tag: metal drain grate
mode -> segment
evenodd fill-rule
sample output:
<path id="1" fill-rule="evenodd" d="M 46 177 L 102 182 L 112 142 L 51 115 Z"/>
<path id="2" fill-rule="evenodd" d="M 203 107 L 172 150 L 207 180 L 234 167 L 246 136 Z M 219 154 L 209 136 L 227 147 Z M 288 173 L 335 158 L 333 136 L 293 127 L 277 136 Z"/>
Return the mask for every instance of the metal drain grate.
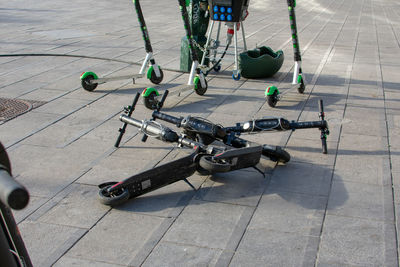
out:
<path id="1" fill-rule="evenodd" d="M 45 101 L 34 101 L 30 100 L 14 99 L 0 98 L 0 124 L 5 122 L 33 109 L 46 103 Z"/>

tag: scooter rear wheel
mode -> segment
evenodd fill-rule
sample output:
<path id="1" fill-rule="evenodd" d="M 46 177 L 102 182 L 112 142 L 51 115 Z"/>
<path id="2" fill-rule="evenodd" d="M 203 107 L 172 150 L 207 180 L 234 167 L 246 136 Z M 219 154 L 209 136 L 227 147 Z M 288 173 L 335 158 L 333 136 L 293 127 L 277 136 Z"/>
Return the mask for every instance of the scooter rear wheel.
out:
<path id="1" fill-rule="evenodd" d="M 125 202 L 129 199 L 130 195 L 128 190 L 125 188 L 120 189 L 115 191 L 110 194 L 107 190 L 114 185 L 110 184 L 101 188 L 99 191 L 99 199 L 102 204 L 110 206 L 116 206 L 121 204 Z"/>
<path id="2" fill-rule="evenodd" d="M 202 87 L 201 82 L 199 77 L 196 77 L 194 81 L 194 88 L 195 92 L 199 95 L 204 95 L 206 93 L 208 86 L 207 80 L 204 77 L 205 87 Z"/>
<path id="3" fill-rule="evenodd" d="M 300 83 L 298 88 L 297 89 L 299 93 L 303 94 L 305 90 L 305 86 L 304 81 L 302 76 L 300 79 Z"/>
<path id="4" fill-rule="evenodd" d="M 159 68 L 160 73 L 160 77 L 157 77 L 156 72 L 155 74 L 154 68 L 152 71 L 150 75 L 150 80 L 153 84 L 157 84 L 161 83 L 161 80 L 162 82 L 164 76 L 163 72 L 161 68 Z"/>
<path id="5" fill-rule="evenodd" d="M 227 172 L 231 170 L 232 164 L 229 163 L 229 162 L 218 160 L 213 159 L 213 157 L 211 156 L 202 156 L 200 159 L 199 164 L 202 168 L 212 173 L 219 172 Z"/>

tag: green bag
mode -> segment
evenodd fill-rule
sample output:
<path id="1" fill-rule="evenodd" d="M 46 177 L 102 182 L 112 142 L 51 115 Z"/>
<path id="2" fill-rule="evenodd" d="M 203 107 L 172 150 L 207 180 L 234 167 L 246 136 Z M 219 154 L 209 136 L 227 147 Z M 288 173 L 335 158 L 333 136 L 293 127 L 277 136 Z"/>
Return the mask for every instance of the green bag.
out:
<path id="1" fill-rule="evenodd" d="M 239 55 L 239 69 L 242 76 L 246 78 L 266 78 L 272 76 L 279 71 L 283 63 L 284 59 L 284 55 L 282 49 L 275 52 L 269 47 L 264 46 L 255 49 L 244 52 Z"/>

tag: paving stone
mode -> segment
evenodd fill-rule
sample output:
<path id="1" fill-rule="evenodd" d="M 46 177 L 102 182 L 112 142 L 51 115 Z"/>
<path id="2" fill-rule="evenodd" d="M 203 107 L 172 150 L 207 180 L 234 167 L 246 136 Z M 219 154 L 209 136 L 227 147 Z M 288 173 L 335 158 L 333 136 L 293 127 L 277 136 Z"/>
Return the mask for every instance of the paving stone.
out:
<path id="1" fill-rule="evenodd" d="M 242 206 L 210 202 L 206 202 L 198 200 L 193 200 L 185 209 L 166 234 L 162 241 L 175 242 L 182 244 L 192 245 L 214 249 L 224 249 L 228 244 L 230 237 L 234 232 L 235 227 L 239 221 L 245 209 L 246 208 Z"/>
<path id="2" fill-rule="evenodd" d="M 395 232 L 392 224 L 382 221 L 327 215 L 324 225 L 324 232 L 322 236 L 319 252 L 318 260 L 324 262 L 333 262 L 351 265 L 376 266 L 376 265 L 397 266 L 396 244 L 392 238 Z"/>
<path id="3" fill-rule="evenodd" d="M 128 265 L 151 235 L 162 223 L 164 219 L 153 216 L 140 215 L 124 211 L 112 210 L 99 222 L 76 244 L 68 252 L 66 256 L 80 259 L 104 262 L 109 262 L 115 264 Z"/>
<path id="4" fill-rule="evenodd" d="M 270 231 L 263 229 L 251 229 L 246 232 L 229 266 L 308 266 L 313 265 L 315 261 L 315 257 L 318 247 L 318 237 L 306 236 L 298 234 L 277 232 L 278 231 Z"/>
<path id="5" fill-rule="evenodd" d="M 89 229 L 93 226 L 106 214 L 109 209 L 109 207 L 102 205 L 98 200 L 98 188 L 93 186 L 79 185 L 81 186 L 75 186 L 73 190 L 55 206 L 38 219 L 41 222 Z"/>
<path id="6" fill-rule="evenodd" d="M 284 192 L 302 193 L 305 194 L 321 196 L 327 196 L 329 192 L 332 176 L 332 169 L 328 166 L 317 166 L 307 163 L 289 162 L 287 165 L 278 167 L 274 170 L 270 184 L 268 187 L 269 192 L 273 193 Z"/>
<path id="7" fill-rule="evenodd" d="M 285 233 L 301 234 L 311 236 L 319 236 L 321 229 L 321 224 L 324 216 L 324 212 L 327 204 L 327 198 L 325 197 L 313 196 L 301 194 L 285 192 L 274 193 L 267 189 L 263 196 L 247 229 L 250 230 L 262 229 L 266 231 L 275 231 Z"/>
<path id="8" fill-rule="evenodd" d="M 268 182 L 268 179 L 264 178 L 261 174 L 254 170 L 248 169 L 241 170 L 227 173 L 218 173 L 213 175 L 210 179 L 212 182 L 211 188 L 207 190 L 206 194 L 200 193 L 202 200 L 207 201 L 226 203 L 240 205 L 253 206 L 257 206 L 258 202 L 265 187 Z"/>
<path id="9" fill-rule="evenodd" d="M 123 265 L 117 265 L 114 263 L 108 263 L 91 260 L 79 259 L 71 257 L 63 256 L 61 259 L 56 262 L 53 266 L 57 267 L 58 265 L 59 267 L 66 266 L 86 266 L 91 267 L 89 266 L 98 267 L 106 267 L 121 266 L 125 266 Z"/>
<path id="10" fill-rule="evenodd" d="M 211 266 L 215 265 L 218 258 L 221 253 L 221 250 L 212 249 L 204 247 L 199 247 L 187 245 L 183 245 L 174 243 L 166 242 L 161 242 L 154 250 L 146 260 L 142 266 Z M 171 255 L 175 255 L 172 258 Z"/>
<path id="11" fill-rule="evenodd" d="M 55 262 L 71 247 L 85 234 L 87 230 L 78 228 L 58 225 L 37 222 L 25 221 L 18 226 L 32 262 L 34 266 L 50 266 Z"/>
<path id="12" fill-rule="evenodd" d="M 387 186 L 381 187 L 383 186 L 334 180 L 332 186 L 327 209 L 327 213 L 331 215 L 336 215 L 361 218 L 370 219 L 393 221 L 393 196 L 391 187 Z"/>

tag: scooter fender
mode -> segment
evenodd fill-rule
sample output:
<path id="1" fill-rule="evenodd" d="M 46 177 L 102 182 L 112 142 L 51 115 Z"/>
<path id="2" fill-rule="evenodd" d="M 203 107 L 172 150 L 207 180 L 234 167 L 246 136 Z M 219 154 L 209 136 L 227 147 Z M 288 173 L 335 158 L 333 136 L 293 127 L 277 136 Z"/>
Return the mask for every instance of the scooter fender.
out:
<path id="1" fill-rule="evenodd" d="M 149 97 L 149 95 L 153 92 L 155 92 L 156 95 L 159 96 L 159 93 L 155 88 L 149 87 L 145 89 L 144 89 L 142 93 L 142 97 L 147 98 L 145 97 Z"/>
<path id="2" fill-rule="evenodd" d="M 269 86 L 265 91 L 265 96 L 272 96 L 275 92 L 276 91 L 278 95 L 280 94 L 278 88 L 275 86 Z"/>
<path id="3" fill-rule="evenodd" d="M 98 79 L 97 73 L 96 75 L 94 72 L 89 71 L 87 72 L 83 72 L 80 77 L 81 80 L 84 80 L 87 76 L 91 76 L 90 75 L 94 77 L 94 79 Z"/>

